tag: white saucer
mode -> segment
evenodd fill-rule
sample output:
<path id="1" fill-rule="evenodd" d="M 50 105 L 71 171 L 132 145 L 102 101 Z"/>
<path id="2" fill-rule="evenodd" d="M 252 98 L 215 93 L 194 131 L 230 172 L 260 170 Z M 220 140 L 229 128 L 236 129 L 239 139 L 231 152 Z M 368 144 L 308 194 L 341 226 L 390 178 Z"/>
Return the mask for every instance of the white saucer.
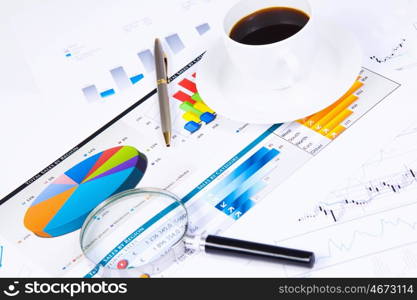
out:
<path id="1" fill-rule="evenodd" d="M 327 20 L 321 22 L 318 28 L 319 41 L 316 55 L 311 63 L 311 70 L 305 75 L 303 79 L 286 89 L 278 90 L 262 90 L 251 87 L 248 82 L 229 60 L 223 42 L 219 37 L 208 50 L 198 65 L 197 78 L 197 86 L 200 94 L 205 103 L 219 114 L 233 120 L 244 122 L 262 124 L 278 123 L 296 120 L 313 114 L 327 107 L 340 98 L 352 85 L 358 76 L 361 69 L 362 55 L 360 47 L 355 37 L 349 31 Z"/>

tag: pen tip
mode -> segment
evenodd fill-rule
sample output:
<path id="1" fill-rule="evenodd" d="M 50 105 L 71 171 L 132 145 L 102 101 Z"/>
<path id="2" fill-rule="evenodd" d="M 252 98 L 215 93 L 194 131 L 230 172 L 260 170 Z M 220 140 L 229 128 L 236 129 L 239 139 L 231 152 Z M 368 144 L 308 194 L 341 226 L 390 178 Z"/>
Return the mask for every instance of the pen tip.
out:
<path id="1" fill-rule="evenodd" d="M 165 132 L 163 133 L 165 142 L 167 147 L 170 147 L 171 137 L 171 133 L 169 132 Z"/>

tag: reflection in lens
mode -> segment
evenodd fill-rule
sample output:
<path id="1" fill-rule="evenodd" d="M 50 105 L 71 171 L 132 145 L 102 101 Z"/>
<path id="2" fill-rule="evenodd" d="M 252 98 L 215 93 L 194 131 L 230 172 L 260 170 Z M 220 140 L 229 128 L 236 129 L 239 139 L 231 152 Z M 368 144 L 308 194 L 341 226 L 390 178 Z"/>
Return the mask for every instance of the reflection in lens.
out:
<path id="1" fill-rule="evenodd" d="M 87 258 L 97 265 L 112 269 L 125 270 L 136 268 L 142 268 L 159 260 L 171 252 L 173 247 L 183 238 L 186 231 L 188 218 L 186 210 L 176 197 L 167 192 L 151 189 L 141 189 L 129 191 L 113 196 L 92 212 L 88 217 L 82 229 L 81 236 L 81 246 Z"/>

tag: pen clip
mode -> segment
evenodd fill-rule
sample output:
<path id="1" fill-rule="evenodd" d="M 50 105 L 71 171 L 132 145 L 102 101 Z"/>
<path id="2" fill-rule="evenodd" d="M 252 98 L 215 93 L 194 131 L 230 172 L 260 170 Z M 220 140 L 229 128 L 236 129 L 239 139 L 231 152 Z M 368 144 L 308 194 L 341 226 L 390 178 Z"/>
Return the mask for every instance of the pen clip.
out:
<path id="1" fill-rule="evenodd" d="M 165 69 L 165 74 L 167 82 L 167 84 L 169 80 L 168 79 L 168 58 L 166 54 L 164 53 L 163 52 L 163 57 Z"/>

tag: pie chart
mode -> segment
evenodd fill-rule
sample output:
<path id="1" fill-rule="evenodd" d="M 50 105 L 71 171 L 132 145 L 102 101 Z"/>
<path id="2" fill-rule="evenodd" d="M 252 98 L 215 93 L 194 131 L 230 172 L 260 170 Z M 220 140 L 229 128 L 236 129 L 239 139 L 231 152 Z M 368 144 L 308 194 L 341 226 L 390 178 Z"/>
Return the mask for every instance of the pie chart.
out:
<path id="1" fill-rule="evenodd" d="M 39 237 L 50 238 L 60 236 L 74 231 L 80 228 L 88 214 L 99 204 L 111 196 L 122 191 L 136 187 L 146 171 L 147 165 L 147 158 L 135 148 L 130 146 L 120 146 L 103 151 L 77 164 L 56 179 L 49 185 L 38 196 L 27 210 L 24 219 L 24 226 Z"/>

